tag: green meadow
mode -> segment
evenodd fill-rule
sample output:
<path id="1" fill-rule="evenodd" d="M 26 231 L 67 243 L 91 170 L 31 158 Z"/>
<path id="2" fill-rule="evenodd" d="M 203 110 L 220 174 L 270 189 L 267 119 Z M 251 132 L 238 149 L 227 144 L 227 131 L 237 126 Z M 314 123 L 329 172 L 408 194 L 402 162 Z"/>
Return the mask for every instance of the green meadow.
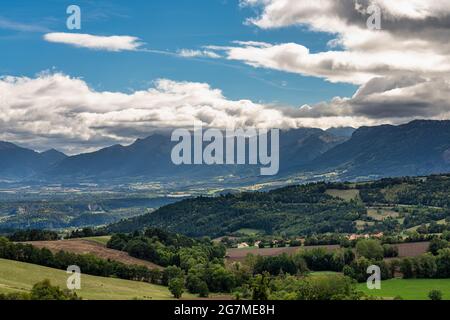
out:
<path id="1" fill-rule="evenodd" d="M 81 280 L 81 290 L 77 290 L 77 294 L 84 299 L 91 300 L 130 300 L 134 299 L 145 300 L 163 300 L 174 299 L 166 287 L 140 282 L 111 278 L 82 275 Z M 21 292 L 26 292 L 30 290 L 34 284 L 48 278 L 53 285 L 57 285 L 66 289 L 67 273 L 64 271 L 26 263 L 0 259 L 0 293 Z M 182 298 L 194 298 L 194 296 L 185 293 Z"/>
<path id="2" fill-rule="evenodd" d="M 95 242 L 102 245 L 106 245 L 111 238 L 111 236 L 99 236 L 95 237 L 90 237 L 82 238 L 80 239 L 85 240 Z"/>
<path id="3" fill-rule="evenodd" d="M 392 299 L 398 296 L 402 297 L 405 300 L 429 300 L 428 295 L 431 290 L 439 290 L 442 292 L 444 300 L 450 300 L 450 279 L 392 279 L 394 280 L 383 281 L 382 284 L 381 290 L 369 290 L 366 284 L 359 284 L 359 289 L 368 295 L 381 298 Z"/>

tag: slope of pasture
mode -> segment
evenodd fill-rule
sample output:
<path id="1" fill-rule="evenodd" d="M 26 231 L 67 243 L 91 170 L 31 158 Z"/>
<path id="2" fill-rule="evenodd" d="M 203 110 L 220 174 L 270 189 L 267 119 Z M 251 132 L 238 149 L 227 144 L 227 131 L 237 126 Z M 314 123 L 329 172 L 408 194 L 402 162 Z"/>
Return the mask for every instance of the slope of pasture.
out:
<path id="1" fill-rule="evenodd" d="M 79 254 L 92 254 L 103 259 L 109 259 L 131 265 L 142 265 L 152 269 L 158 268 L 159 269 L 163 268 L 151 262 L 129 256 L 128 253 L 116 250 L 110 249 L 97 241 L 82 239 L 70 239 L 72 240 L 50 241 L 45 241 L 27 242 L 30 244 L 38 248 L 47 248 L 53 252 L 64 251 Z"/>
<path id="2" fill-rule="evenodd" d="M 106 246 L 109 241 L 111 238 L 111 236 L 98 236 L 96 237 L 92 237 L 82 238 L 82 240 L 92 241 Z"/>
<path id="3" fill-rule="evenodd" d="M 82 275 L 81 280 L 81 290 L 77 290 L 77 294 L 84 299 L 91 300 L 132 300 L 130 299 L 163 300 L 172 299 L 172 296 L 166 287 L 154 285 L 148 283 L 101 277 Z M 21 262 L 0 259 L 0 292 L 4 293 L 19 292 L 26 292 L 30 290 L 34 284 L 48 278 L 53 285 L 57 285 L 65 289 L 68 275 L 65 271 L 45 267 Z M 187 294 L 183 296 L 188 299 L 194 297 Z"/>
<path id="4" fill-rule="evenodd" d="M 381 290 L 369 290 L 365 283 L 358 285 L 359 290 L 371 296 L 387 299 L 392 299 L 399 296 L 406 300 L 428 300 L 428 295 L 431 290 L 439 290 L 442 292 L 444 300 L 450 300 L 450 279 L 394 279 L 392 280 L 382 281 Z"/>

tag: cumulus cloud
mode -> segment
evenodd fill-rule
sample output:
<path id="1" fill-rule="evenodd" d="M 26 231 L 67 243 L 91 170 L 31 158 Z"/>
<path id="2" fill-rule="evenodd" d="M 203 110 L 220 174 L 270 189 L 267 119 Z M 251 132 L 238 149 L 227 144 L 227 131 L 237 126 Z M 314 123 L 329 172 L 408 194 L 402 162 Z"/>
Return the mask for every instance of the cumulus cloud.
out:
<path id="1" fill-rule="evenodd" d="M 417 119 L 450 119 L 450 102 L 447 98 L 450 94 L 450 82 L 446 80 L 438 78 L 429 80 L 411 75 L 412 76 L 397 76 L 386 78 L 374 78 L 364 85 L 360 87 L 353 97 L 349 98 L 343 98 L 337 97 L 328 102 L 324 102 L 313 106 L 306 105 L 296 110 L 291 110 L 288 115 L 297 118 L 345 117 L 353 117 L 356 119 L 368 119 L 373 120 L 373 123 L 402 123 Z"/>
<path id="2" fill-rule="evenodd" d="M 228 59 L 242 61 L 252 66 L 279 70 L 303 75 L 323 78 L 331 82 L 341 82 L 361 85 L 375 77 L 386 76 L 410 72 L 440 74 L 445 75 L 450 71 L 450 57 L 442 55 L 430 55 L 426 52 L 419 52 L 409 55 L 401 51 L 389 51 L 370 54 L 360 51 L 331 51 L 315 53 L 311 53 L 309 49 L 296 43 L 287 43 L 283 44 L 261 47 L 250 46 L 225 48 Z"/>
<path id="3" fill-rule="evenodd" d="M 343 82 L 361 85 L 375 77 L 387 77 L 412 72 L 423 75 L 438 76 L 445 76 L 450 70 L 450 0 L 433 1 L 421 0 L 380 1 L 362 0 L 320 0 L 316 1 L 298 0 L 241 0 L 242 5 L 262 6 L 262 12 L 258 17 L 248 19 L 248 22 L 264 29 L 278 28 L 295 25 L 304 26 L 313 31 L 333 34 L 337 37 L 328 44 L 333 48 L 342 46 L 343 50 L 335 50 L 313 53 L 303 45 L 295 43 L 288 43 L 264 46 L 241 43 L 237 46 L 223 48 L 227 53 L 228 59 L 238 60 L 253 66 L 268 68 L 311 76 L 320 77 L 332 82 Z M 368 8 L 376 3 L 381 9 L 382 30 L 370 30 L 367 26 Z"/>
<path id="4" fill-rule="evenodd" d="M 226 98 L 220 90 L 212 88 L 206 83 L 178 82 L 165 79 L 157 80 L 150 89 L 130 93 L 103 91 L 96 91 L 83 80 L 60 73 L 42 73 L 34 78 L 6 76 L 0 79 L 0 140 L 10 141 L 39 150 L 55 147 L 70 154 L 89 151 L 117 143 L 128 144 L 140 137 L 145 137 L 152 132 L 177 128 L 193 128 L 194 124 L 201 124 L 205 127 L 226 129 L 240 127 L 279 128 L 319 127 L 324 129 L 335 126 L 375 125 L 385 123 L 399 123 L 419 118 L 450 119 L 450 102 L 442 92 L 450 93 L 450 82 L 438 78 L 429 80 L 412 75 L 387 78 L 375 78 L 364 85 L 350 98 L 336 98 L 331 101 L 299 108 L 280 108 L 270 105 L 265 105 L 247 100 L 231 100 Z"/>
<path id="5" fill-rule="evenodd" d="M 220 90 L 211 88 L 207 83 L 176 82 L 164 79 L 156 81 L 154 86 L 147 90 L 130 93 L 99 91 L 93 89 L 81 79 L 75 78 L 59 73 L 45 73 L 32 78 L 11 76 L 0 78 L 0 139 L 14 142 L 42 150 L 50 147 L 55 147 L 67 152 L 72 153 L 89 150 L 117 143 L 130 143 L 139 137 L 145 137 L 154 130 L 183 127 L 192 129 L 195 123 L 202 123 L 205 127 L 224 128 L 250 126 L 270 128 L 274 127 L 285 128 L 298 126 L 295 120 L 284 115 L 280 110 L 245 100 L 236 101 L 225 98 Z"/>
<path id="6" fill-rule="evenodd" d="M 323 32 L 336 36 L 328 44 L 331 49 L 313 53 L 310 49 L 299 43 L 262 44 L 254 42 L 236 42 L 229 47 L 209 47 L 222 52 L 228 59 L 239 61 L 257 68 L 265 68 L 321 78 L 334 83 L 338 82 L 358 85 L 359 88 L 353 97 L 336 97 L 330 101 L 286 111 L 291 117 L 305 119 L 314 119 L 328 123 L 331 117 L 354 120 L 354 125 L 383 122 L 388 123 L 397 123 L 419 118 L 450 119 L 448 98 L 450 94 L 450 0 L 429 1 L 425 0 L 400 0 L 396 1 L 380 0 L 319 0 L 315 1 L 301 0 L 240 0 L 241 6 L 254 6 L 261 9 L 256 17 L 248 18 L 247 23 L 263 29 L 269 29 L 300 26 L 314 32 Z M 381 30 L 372 30 L 366 25 L 371 12 L 369 8 L 376 4 L 381 11 Z"/>
<path id="7" fill-rule="evenodd" d="M 44 39 L 49 42 L 71 45 L 76 47 L 92 49 L 93 50 L 101 50 L 117 52 L 120 51 L 134 51 L 139 49 L 143 44 L 139 38 L 131 36 L 99 36 L 87 34 L 67 33 L 48 33 L 44 35 Z"/>
<path id="8" fill-rule="evenodd" d="M 239 127 L 280 128 L 319 127 L 324 129 L 335 126 L 375 125 L 385 123 L 398 123 L 425 117 L 435 119 L 450 119 L 450 101 L 435 92 L 450 92 L 450 83 L 441 79 L 427 79 L 411 77 L 376 78 L 363 85 L 352 98 L 338 98 L 313 106 L 304 106 L 300 108 L 279 108 L 246 100 L 228 100 L 220 90 L 212 88 L 206 83 L 178 82 L 165 79 L 157 80 L 150 89 L 128 93 L 93 90 L 85 81 L 59 73 L 43 73 L 33 78 L 8 76 L 0 78 L 0 140 L 10 141 L 39 150 L 55 147 L 70 154 L 89 151 L 117 143 L 128 144 L 140 137 L 147 137 L 151 132 L 176 128 L 193 128 L 194 124 L 201 124 L 206 127 L 227 129 Z"/>

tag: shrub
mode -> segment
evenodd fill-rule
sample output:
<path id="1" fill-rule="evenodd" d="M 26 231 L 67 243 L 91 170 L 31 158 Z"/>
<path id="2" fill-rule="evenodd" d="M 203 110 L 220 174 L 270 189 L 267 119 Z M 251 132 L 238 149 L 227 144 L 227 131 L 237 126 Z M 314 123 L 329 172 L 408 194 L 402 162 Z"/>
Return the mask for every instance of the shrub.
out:
<path id="1" fill-rule="evenodd" d="M 359 299 L 360 294 L 356 290 L 355 282 L 351 278 L 340 275 L 332 275 L 330 276 L 321 276 L 309 277 L 301 281 L 297 297 L 298 300 L 318 300 L 322 301 L 329 300 Z"/>
<path id="2" fill-rule="evenodd" d="M 67 290 L 62 290 L 57 286 L 52 286 L 49 279 L 35 284 L 32 289 L 30 295 L 30 300 L 81 300 L 76 294 L 71 292 Z"/>
<path id="3" fill-rule="evenodd" d="M 361 240 L 357 242 L 356 247 L 356 251 L 359 257 L 364 257 L 371 260 L 382 260 L 384 257 L 384 250 L 381 244 L 378 240 L 370 239 L 364 239 L 366 240 Z"/>
<path id="4" fill-rule="evenodd" d="M 385 244 L 384 246 L 383 244 L 384 257 L 387 258 L 395 258 L 399 256 L 399 251 L 397 246 L 389 245 L 391 244 Z"/>
<path id="5" fill-rule="evenodd" d="M 429 299 L 434 301 L 438 301 L 442 300 L 443 296 L 442 298 L 442 292 L 438 290 L 432 290 L 431 292 L 430 290 L 429 296 L 428 294 Z"/>
<path id="6" fill-rule="evenodd" d="M 449 245 L 447 241 L 442 239 L 436 238 L 435 238 L 431 240 L 428 251 L 432 253 L 434 255 L 438 255 L 439 250 L 443 249 L 448 248 Z"/>
<path id="7" fill-rule="evenodd" d="M 176 299 L 180 299 L 182 296 L 184 292 L 184 278 L 180 277 L 176 277 L 178 278 L 174 278 L 169 281 L 169 289 L 170 291 Z"/>

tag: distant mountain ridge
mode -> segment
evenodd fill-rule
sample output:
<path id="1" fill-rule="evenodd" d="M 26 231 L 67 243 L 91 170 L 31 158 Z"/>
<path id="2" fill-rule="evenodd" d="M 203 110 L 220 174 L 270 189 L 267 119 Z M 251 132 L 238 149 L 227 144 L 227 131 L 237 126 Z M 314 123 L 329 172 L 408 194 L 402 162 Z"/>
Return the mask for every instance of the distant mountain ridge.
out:
<path id="1" fill-rule="evenodd" d="M 357 129 L 356 129 L 352 127 L 334 127 L 326 130 L 326 132 L 327 132 L 336 136 L 341 137 L 351 137 L 353 134 Z"/>
<path id="2" fill-rule="evenodd" d="M 401 126 L 385 125 L 372 127 L 352 128 L 332 128 L 326 131 L 313 128 L 301 128 L 280 132 L 280 173 L 275 178 L 288 178 L 292 175 L 312 175 L 328 173 L 345 180 L 397 176 L 411 176 L 450 172 L 450 121 L 434 121 L 418 120 Z M 144 139 L 139 139 L 129 146 L 116 145 L 93 152 L 69 157 L 55 150 L 40 153 L 6 142 L 0 142 L 0 180 L 16 180 L 47 181 L 52 183 L 75 182 L 94 182 L 103 181 L 107 183 L 126 181 L 157 180 L 162 178 L 168 181 L 180 181 L 192 179 L 206 180 L 221 177 L 231 177 L 237 180 L 243 177 L 259 178 L 260 166 L 238 165 L 209 166 L 205 165 L 175 166 L 171 160 L 171 150 L 176 143 L 170 141 L 170 134 L 154 134 Z"/>
<path id="3" fill-rule="evenodd" d="M 53 149 L 40 153 L 29 149 L 23 148 L 11 143 L 0 141 L 0 179 L 20 179 L 32 176 L 46 170 L 68 156 Z"/>
<path id="4" fill-rule="evenodd" d="M 230 175 L 239 176 L 254 176 L 259 174 L 259 167 L 246 165 L 200 166 L 196 165 L 177 166 L 172 163 L 171 152 L 177 142 L 172 142 L 169 135 L 155 134 L 144 139 L 139 139 L 131 145 L 127 146 L 118 145 L 102 149 L 92 153 L 73 156 L 64 159 L 44 173 L 48 176 L 59 179 L 85 179 L 89 180 L 114 178 L 118 179 L 123 177 L 129 178 L 155 178 L 170 177 L 181 178 L 186 177 L 193 178 L 200 177 L 204 178 Z M 338 137 L 319 129 L 306 128 L 280 132 L 280 157 L 281 171 L 286 172 L 293 167 L 303 165 L 314 159 L 318 156 L 346 140 L 346 138 Z"/>
<path id="5" fill-rule="evenodd" d="M 386 125 L 373 127 L 363 127 L 355 131 L 352 138 L 319 156 L 314 162 L 309 164 L 306 169 L 313 171 L 327 171 L 334 170 L 345 171 L 346 178 L 371 175 L 382 177 L 393 176 L 415 176 L 445 173 L 450 172 L 450 121 L 432 121 L 418 120 L 399 126 Z"/>

